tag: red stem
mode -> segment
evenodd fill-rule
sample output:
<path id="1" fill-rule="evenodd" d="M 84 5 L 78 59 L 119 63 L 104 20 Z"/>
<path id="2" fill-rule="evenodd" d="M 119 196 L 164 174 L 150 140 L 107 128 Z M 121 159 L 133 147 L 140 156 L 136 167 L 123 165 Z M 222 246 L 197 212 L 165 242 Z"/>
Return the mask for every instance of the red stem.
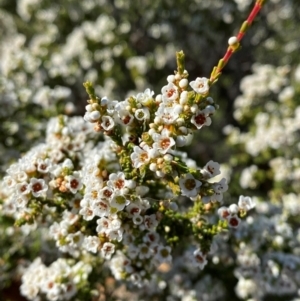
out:
<path id="1" fill-rule="evenodd" d="M 244 36 L 245 34 L 245 32 L 239 32 L 237 36 L 238 41 L 240 42 Z"/>
<path id="2" fill-rule="evenodd" d="M 228 48 L 226 53 L 225 54 L 223 58 L 225 65 L 227 63 L 231 56 L 232 56 L 233 52 L 231 48 Z"/>
<path id="3" fill-rule="evenodd" d="M 247 19 L 247 20 L 249 27 L 261 9 L 262 7 L 262 1 L 257 0 L 252 10 Z M 232 48 L 229 47 L 226 52 L 223 58 L 224 63 L 222 67 L 217 69 L 213 76 L 210 79 L 211 82 L 213 82 L 215 78 L 215 74 L 217 76 L 222 70 L 231 57 L 234 52 L 232 49 Z M 245 34 L 245 32 L 240 31 L 237 36 L 238 41 L 240 42 L 244 36 Z"/>
<path id="4" fill-rule="evenodd" d="M 258 3 L 256 1 L 256 3 L 247 19 L 247 21 L 249 24 L 250 26 L 251 24 L 258 13 L 261 10 L 262 6 Z"/>

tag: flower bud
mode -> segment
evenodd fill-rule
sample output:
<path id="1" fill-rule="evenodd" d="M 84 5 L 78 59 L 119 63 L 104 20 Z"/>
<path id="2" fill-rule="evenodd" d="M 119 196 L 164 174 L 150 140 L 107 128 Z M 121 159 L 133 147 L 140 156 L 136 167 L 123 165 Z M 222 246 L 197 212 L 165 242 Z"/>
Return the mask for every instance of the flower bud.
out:
<path id="1" fill-rule="evenodd" d="M 126 182 L 126 186 L 130 189 L 134 189 L 136 186 L 136 181 L 132 180 L 127 180 Z"/>
<path id="2" fill-rule="evenodd" d="M 93 121 L 97 121 L 100 117 L 100 112 L 98 111 L 94 111 L 90 113 L 89 116 L 90 119 L 93 123 Z"/>
<path id="3" fill-rule="evenodd" d="M 183 126 L 182 125 L 179 129 L 181 133 L 185 135 L 186 134 L 188 133 L 187 128 Z"/>
<path id="4" fill-rule="evenodd" d="M 85 106 L 86 111 L 88 112 L 92 112 L 93 110 L 92 106 L 93 105 L 89 104 Z"/>
<path id="5" fill-rule="evenodd" d="M 169 162 L 173 160 L 173 156 L 169 154 L 165 154 L 163 158 L 164 160 Z"/>
<path id="6" fill-rule="evenodd" d="M 229 207 L 230 213 L 233 214 L 237 214 L 239 211 L 239 207 L 235 204 L 231 204 Z"/>
<path id="7" fill-rule="evenodd" d="M 170 83 L 173 83 L 175 79 L 175 76 L 174 75 L 170 75 L 167 77 L 167 81 Z"/>
<path id="8" fill-rule="evenodd" d="M 108 101 L 107 97 L 103 97 L 101 100 L 101 106 L 104 106 L 108 104 L 109 100 Z"/>
<path id="9" fill-rule="evenodd" d="M 185 79 L 181 79 L 179 83 L 179 85 L 182 89 L 183 88 L 187 87 L 188 83 L 188 80 L 184 78 Z"/>
<path id="10" fill-rule="evenodd" d="M 161 178 L 165 176 L 165 173 L 160 170 L 157 170 L 156 173 L 157 176 Z"/>
<path id="11" fill-rule="evenodd" d="M 198 110 L 198 107 L 195 103 L 190 109 L 191 112 L 194 113 Z"/>
<path id="12" fill-rule="evenodd" d="M 188 93 L 187 91 L 183 91 L 180 95 L 180 99 L 179 101 L 181 105 L 183 105 L 187 103 L 188 99 Z"/>
<path id="13" fill-rule="evenodd" d="M 185 146 L 186 144 L 186 140 L 185 136 L 179 135 L 178 137 L 177 135 L 176 141 L 176 145 L 179 147 Z"/>
<path id="14" fill-rule="evenodd" d="M 176 73 L 175 78 L 176 80 L 180 80 L 181 79 L 181 75 L 178 73 Z"/>
<path id="15" fill-rule="evenodd" d="M 232 36 L 234 37 L 230 37 L 228 41 L 229 46 L 231 46 L 235 45 L 239 42 L 237 38 L 238 37 Z"/>
<path id="16" fill-rule="evenodd" d="M 207 97 L 206 100 L 208 103 L 213 104 L 214 102 L 213 98 L 211 97 Z"/>
<path id="17" fill-rule="evenodd" d="M 162 95 L 160 94 L 158 94 L 155 99 L 156 102 L 161 102 L 162 100 Z"/>
<path id="18" fill-rule="evenodd" d="M 156 163 L 152 163 L 149 165 L 149 169 L 154 172 L 156 172 L 157 168 L 157 164 Z"/>

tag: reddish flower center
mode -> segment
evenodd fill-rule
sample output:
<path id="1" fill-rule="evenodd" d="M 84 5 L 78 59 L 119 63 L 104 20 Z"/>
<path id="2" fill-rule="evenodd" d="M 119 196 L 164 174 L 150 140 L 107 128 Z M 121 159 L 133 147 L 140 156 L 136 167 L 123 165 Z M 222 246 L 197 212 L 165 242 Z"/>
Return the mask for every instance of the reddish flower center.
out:
<path id="1" fill-rule="evenodd" d="M 200 114 L 196 116 L 195 119 L 196 123 L 202 125 L 206 122 L 206 118 L 205 115 L 201 114 Z"/>
<path id="2" fill-rule="evenodd" d="M 174 89 L 169 89 L 171 90 L 167 91 L 167 95 L 168 97 L 172 97 L 176 90 Z"/>
<path id="3" fill-rule="evenodd" d="M 237 219 L 233 217 L 234 218 L 231 218 L 229 222 L 231 226 L 235 227 L 238 226 L 239 223 Z"/>
<path id="4" fill-rule="evenodd" d="M 108 198 L 112 195 L 112 193 L 109 189 L 105 189 L 103 193 L 104 196 Z"/>
<path id="5" fill-rule="evenodd" d="M 128 124 L 130 122 L 131 118 L 129 115 L 127 116 L 125 116 L 122 120 L 124 124 Z"/>
<path id="6" fill-rule="evenodd" d="M 130 211 L 131 214 L 139 213 L 139 208 L 132 208 Z"/>
<path id="7" fill-rule="evenodd" d="M 70 184 L 71 188 L 76 189 L 77 188 L 79 184 L 78 180 L 74 179 L 70 182 Z"/>
<path id="8" fill-rule="evenodd" d="M 39 183 L 35 183 L 32 187 L 34 192 L 38 192 L 38 191 L 42 190 L 42 185 L 38 182 Z"/>
<path id="9" fill-rule="evenodd" d="M 160 144 L 162 145 L 160 146 L 164 149 L 166 149 L 170 146 L 171 142 L 170 144 L 170 139 L 168 138 L 166 138 L 162 140 Z"/>
<path id="10" fill-rule="evenodd" d="M 124 180 L 120 179 L 119 178 L 116 182 L 115 180 L 115 185 L 118 189 L 122 189 L 120 188 L 124 187 L 125 183 Z"/>

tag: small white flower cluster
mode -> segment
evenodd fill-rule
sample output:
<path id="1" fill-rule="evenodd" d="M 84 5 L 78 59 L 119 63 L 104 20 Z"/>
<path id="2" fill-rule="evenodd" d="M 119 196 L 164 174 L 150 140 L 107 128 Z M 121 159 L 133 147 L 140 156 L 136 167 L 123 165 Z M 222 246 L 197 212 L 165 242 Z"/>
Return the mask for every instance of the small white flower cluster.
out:
<path id="1" fill-rule="evenodd" d="M 11 165 L 7 171 L 7 175 L 4 179 L 5 186 L 3 192 L 7 197 L 3 210 L 19 218 L 21 217 L 25 218 L 29 214 L 35 214 L 39 215 L 41 212 L 36 211 L 38 204 L 43 204 L 44 200 L 48 198 L 52 198 L 55 192 L 71 194 L 72 198 L 82 187 L 82 182 L 80 174 L 70 158 L 79 160 L 83 157 L 84 152 L 88 150 L 92 145 L 85 142 L 89 139 L 92 143 L 92 138 L 96 139 L 98 135 L 93 132 L 91 127 L 78 117 L 71 119 L 64 117 L 50 120 L 47 130 L 47 144 L 40 144 L 32 149 L 16 163 Z"/>
<path id="2" fill-rule="evenodd" d="M 187 91 L 188 86 L 187 71 L 182 75 L 177 74 L 168 76 L 168 85 L 164 86 L 161 91 L 162 93 L 153 98 L 154 92 L 147 88 L 144 93 L 140 93 L 121 102 L 111 101 L 105 97 L 98 101 L 90 100 L 90 104 L 86 106 L 85 120 L 95 124 L 96 129 L 109 133 L 114 130 L 115 126 L 120 125 L 126 126 L 126 131 L 132 135 L 139 127 L 143 132 L 148 131 L 149 137 L 152 143 L 146 140 L 140 141 L 139 147 L 134 149 L 134 166 L 138 168 L 152 159 L 164 155 L 172 149 L 189 144 L 192 136 L 195 129 L 200 129 L 211 124 L 211 120 L 209 116 L 213 114 L 215 110 L 215 106 L 212 98 L 208 97 L 209 87 L 208 79 L 204 78 L 198 78 L 190 83 L 196 94 Z"/>
<path id="3" fill-rule="evenodd" d="M 161 93 L 154 98 L 154 92 L 148 89 L 121 102 L 111 101 L 104 96 L 101 100 L 92 94 L 86 109 L 84 119 L 93 124 L 96 131 L 102 131 L 114 140 L 119 131 L 119 126 L 125 126 L 129 138 L 122 143 L 134 141 L 133 151 L 130 155 L 133 167 L 142 171 L 149 169 L 158 177 L 163 178 L 167 173 L 172 175 L 175 155 L 175 149 L 189 144 L 195 131 L 211 124 L 211 116 L 217 106 L 209 95 L 209 80 L 205 78 L 199 78 L 189 83 L 193 90 L 188 92 L 187 70 L 182 74 L 169 75 L 167 79 L 168 84 L 161 89 Z M 214 193 L 209 195 L 202 191 L 200 194 L 202 182 L 189 173 L 181 175 L 179 181 L 182 196 L 194 198 L 201 194 L 204 202 L 215 201 L 222 202 L 223 194 L 228 188 L 225 178 L 217 183 L 211 183 Z M 218 163 L 210 161 L 201 172 L 204 182 L 219 174 Z M 90 88 L 90 83 L 85 84 Z"/>
<path id="4" fill-rule="evenodd" d="M 50 301 L 69 300 L 76 295 L 78 288 L 85 284 L 92 269 L 92 265 L 82 262 L 83 261 L 68 260 L 60 258 L 47 267 L 42 263 L 41 258 L 36 258 L 25 271 L 22 276 L 22 283 L 20 290 L 22 295 L 31 300 L 37 300 L 39 295 L 43 295 Z"/>
<path id="5" fill-rule="evenodd" d="M 253 218 L 248 218 L 247 225 L 247 229 L 242 227 L 241 232 L 237 234 L 238 239 L 247 239 L 248 243 L 241 243 L 238 252 L 238 266 L 235 271 L 235 275 L 239 279 L 236 288 L 237 295 L 242 298 L 254 298 L 258 300 L 262 300 L 269 295 L 276 295 L 284 298 L 290 295 L 297 295 L 297 291 L 299 287 L 299 280 L 298 273 L 300 266 L 299 256 L 296 251 L 299 247 L 300 243 L 299 239 L 293 237 L 292 230 L 286 221 L 280 220 L 280 214 L 273 214 L 272 219 L 267 217 L 256 217 L 254 222 Z M 293 250 L 287 252 L 286 245 L 293 245 Z M 275 245 L 277 250 L 272 249 L 270 243 Z M 275 211 L 280 212 L 277 207 Z M 270 246 L 265 251 L 266 246 Z"/>
<path id="6" fill-rule="evenodd" d="M 238 203 L 239 204 L 232 204 L 228 207 L 224 206 L 219 208 L 218 213 L 220 217 L 228 222 L 229 227 L 234 228 L 238 228 L 241 222 L 241 220 L 238 216 L 240 213 L 244 214 L 255 207 L 255 204 L 250 197 L 248 197 L 240 196 Z"/>
<path id="7" fill-rule="evenodd" d="M 299 79 L 296 74 L 299 67 L 293 69 L 289 66 L 278 67 L 268 66 L 255 66 L 253 75 L 246 77 L 242 82 L 241 89 L 244 94 L 236 99 L 236 115 L 241 122 L 246 118 L 252 127 L 245 133 L 240 133 L 238 128 L 227 128 L 230 143 L 245 151 L 237 154 L 248 164 L 242 168 L 240 183 L 243 187 L 254 191 L 259 188 L 258 193 L 263 196 L 256 200 L 256 211 L 260 214 L 246 219 L 246 223 L 241 225 L 234 233 L 238 243 L 237 253 L 238 265 L 235 269 L 235 274 L 238 279 L 236 294 L 242 299 L 264 300 L 273 295 L 285 301 L 299 295 L 299 272 L 300 267 L 299 252 L 300 245 L 299 232 L 299 221 L 296 217 L 299 213 L 299 181 L 300 177 L 299 144 L 299 128 L 300 120 L 298 100 L 299 94 Z M 218 210 L 221 215 L 228 218 L 237 210 L 236 206 Z M 258 106 L 264 111 L 256 110 Z M 250 203 L 246 202 L 245 210 Z M 235 162 L 240 162 L 237 156 Z M 296 71 L 290 73 L 290 69 Z"/>
<path id="8" fill-rule="evenodd" d="M 211 191 L 210 195 L 202 195 L 201 199 L 203 203 L 216 202 L 222 203 L 223 199 L 223 193 L 227 191 L 228 187 L 226 178 L 222 178 L 219 182 L 211 182 L 211 178 L 212 179 L 220 174 L 220 166 L 218 163 L 211 160 L 200 171 L 203 177 L 202 182 L 196 179 L 194 177 L 192 174 L 186 174 L 180 177 L 179 182 L 180 187 L 182 195 L 186 196 L 194 200 L 200 192 L 201 187 L 203 182 L 210 181 L 204 184 L 206 185 L 210 185 Z"/>

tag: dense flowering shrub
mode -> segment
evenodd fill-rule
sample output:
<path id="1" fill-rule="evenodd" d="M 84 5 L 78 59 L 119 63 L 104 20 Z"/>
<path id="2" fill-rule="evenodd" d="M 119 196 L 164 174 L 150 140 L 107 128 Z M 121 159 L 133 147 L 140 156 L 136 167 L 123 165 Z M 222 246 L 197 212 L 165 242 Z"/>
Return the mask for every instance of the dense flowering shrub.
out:
<path id="1" fill-rule="evenodd" d="M 9 168 L 3 184 L 4 203 L 2 209 L 4 213 L 15 218 L 18 225 L 40 223 L 49 229 L 48 236 L 53 239 L 59 250 L 79 260 L 76 264 L 59 259 L 46 268 L 39 258 L 23 273 L 21 291 L 30 300 L 43 293 L 49 300 L 70 299 L 83 285 L 92 269 L 104 265 L 110 269 L 115 279 L 128 281 L 140 287 L 157 286 L 156 270 L 163 265 L 171 269 L 172 255 L 182 238 L 186 237 L 184 244 L 180 243 L 178 256 L 187 256 L 190 265 L 202 269 L 207 263 L 207 256 L 210 251 L 214 236 L 228 227 L 236 228 L 240 223 L 240 217 L 253 207 L 252 199 L 241 197 L 239 204 L 219 208 L 220 219 L 214 217 L 216 208 L 222 204 L 223 194 L 228 188 L 225 178 L 218 181 L 212 179 L 220 173 L 220 165 L 211 160 L 202 168 L 198 168 L 195 162 L 186 160 L 186 154 L 177 150 L 190 142 L 195 131 L 211 124 L 211 118 L 217 106 L 209 95 L 209 79 L 203 78 L 188 82 L 188 74 L 183 65 L 183 53 L 177 53 L 178 71 L 167 78 L 168 83 L 155 98 L 150 89 L 119 102 L 97 97 L 90 83 L 85 83 L 90 99 L 84 119 L 95 126 L 87 125 L 82 118 L 61 116 L 48 122 L 46 142 L 36 146 Z M 99 132 L 103 132 L 106 138 L 101 142 Z M 52 266 L 56 272 L 51 274 Z"/>
<path id="2" fill-rule="evenodd" d="M 252 194 L 256 194 L 256 210 L 260 215 L 247 219 L 247 226 L 239 238 L 246 240 L 238 249 L 238 266 L 235 271 L 238 278 L 237 293 L 242 298 L 252 297 L 256 300 L 263 300 L 268 296 L 281 296 L 282 300 L 287 300 L 288 297 L 297 295 L 300 286 L 299 271 L 300 267 L 299 252 L 300 248 L 299 223 L 299 140 L 299 96 L 300 88 L 299 66 L 293 67 L 286 65 L 277 67 L 270 65 L 263 65 L 255 64 L 253 68 L 253 74 L 245 77 L 241 82 L 242 95 L 237 98 L 234 104 L 235 108 L 234 116 L 239 123 L 251 125 L 242 129 L 228 125 L 225 129 L 229 142 L 236 152 L 231 161 L 231 165 L 237 169 L 236 174 L 242 188 Z"/>
<path id="3" fill-rule="evenodd" d="M 237 192 L 236 180 L 241 174 L 234 169 L 247 165 L 240 176 L 240 186 L 244 189 L 234 197 L 222 197 L 228 188 L 229 173 L 209 154 L 195 162 L 185 153 L 197 132 L 205 132 L 211 124 L 218 106 L 210 95 L 210 88 L 217 80 L 232 54 L 240 48 L 240 40 L 258 12 L 262 1 L 258 1 L 239 34 L 229 39 L 229 47 L 209 78 L 199 77 L 198 62 L 204 71 L 209 69 L 216 56 L 201 57 L 194 46 L 198 34 L 211 36 L 211 28 L 197 25 L 210 21 L 210 13 L 214 13 L 214 24 L 230 25 L 240 12 L 246 10 L 251 1 L 196 2 L 170 7 L 168 3 L 143 2 L 143 8 L 120 1 L 83 1 L 64 1 L 60 4 L 43 1 L 17 1 L 15 6 L 3 0 L 5 8 L 0 14 L 5 18 L 0 54 L 3 59 L 0 63 L 1 110 L 1 152 L 5 161 L 23 151 L 22 158 L 8 167 L 0 187 L 0 231 L 4 247 L 0 252 L 1 286 L 10 285 L 12 280 L 21 280 L 20 293 L 30 300 L 101 300 L 105 298 L 121 300 L 188 300 L 267 300 L 270 296 L 282 301 L 296 297 L 299 284 L 299 238 L 297 216 L 298 176 L 297 150 L 298 116 L 296 104 L 298 70 L 290 83 L 288 76 L 290 68 L 255 65 L 253 71 L 260 75 L 246 77 L 241 84 L 242 95 L 236 100 L 235 117 L 240 122 L 247 121 L 254 125 L 249 133 L 241 134 L 237 128 L 227 127 L 224 131 L 230 135 L 229 141 L 241 150 L 230 162 L 233 169 L 231 183 Z M 292 1 L 282 1 L 283 13 L 278 5 L 280 22 L 274 23 L 271 16 L 266 20 L 268 26 L 253 37 L 254 44 L 264 39 L 270 29 L 280 33 L 294 13 Z M 167 77 L 167 82 L 162 83 L 157 77 L 174 69 L 173 58 L 176 46 L 183 44 L 197 64 L 186 63 L 191 75 L 185 70 L 183 52 L 177 53 L 177 71 Z M 269 203 L 263 202 L 265 196 L 262 189 L 256 193 L 257 214 L 242 220 L 254 206 L 252 198 L 243 196 L 255 188 L 267 188 Z M 89 96 L 83 117 L 69 117 L 79 111 L 85 97 L 81 85 L 82 80 Z M 268 38 L 262 46 L 272 50 L 279 45 L 276 39 Z M 278 92 L 282 107 L 265 101 L 271 95 L 275 97 Z M 291 54 L 297 42 L 285 45 L 284 52 Z M 217 32 L 213 39 L 216 44 L 225 39 Z M 207 39 L 199 41 L 202 50 L 208 48 Z M 174 33 L 187 39 L 174 40 Z M 146 44 L 152 46 L 145 57 Z M 217 45 L 210 50 L 217 53 Z M 29 141 L 40 141 L 28 146 Z M 278 167 L 286 172 L 277 173 Z"/>

